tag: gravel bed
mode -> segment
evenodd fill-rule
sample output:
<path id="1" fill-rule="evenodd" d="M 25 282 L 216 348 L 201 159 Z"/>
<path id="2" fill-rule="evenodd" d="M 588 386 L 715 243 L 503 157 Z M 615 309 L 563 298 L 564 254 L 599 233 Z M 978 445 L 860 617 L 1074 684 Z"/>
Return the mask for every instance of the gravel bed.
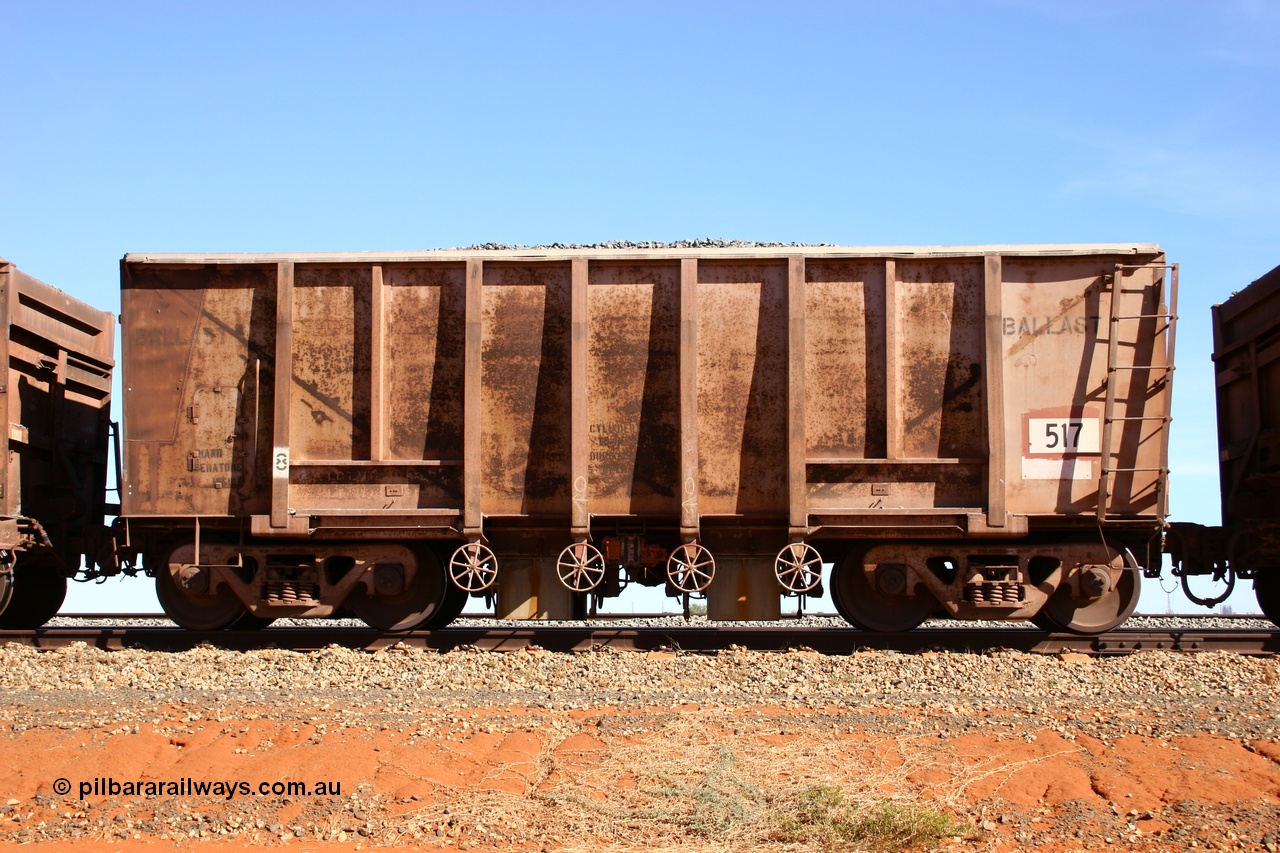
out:
<path id="1" fill-rule="evenodd" d="M 913 707 L 965 716 L 997 706 L 1040 717 L 1086 707 L 1108 707 L 1107 725 L 1114 725 L 1121 708 L 1140 709 L 1157 727 L 1181 722 L 1202 728 L 1201 713 L 1217 718 L 1212 728 L 1232 737 L 1277 737 L 1279 666 L 1274 660 L 1216 653 L 1149 652 L 1099 660 L 1068 654 L 1053 656 L 1003 651 L 988 654 L 864 652 L 835 656 L 804 652 L 771 653 L 731 649 L 716 655 L 615 652 L 555 653 L 534 649 L 498 655 L 465 649 L 441 653 L 396 646 L 370 653 L 333 646 L 313 653 L 270 649 L 241 652 L 205 647 L 175 654 L 132 649 L 105 651 L 80 644 L 46 652 L 11 643 L 0 649 L 0 687 L 11 700 L 63 708 L 77 701 L 95 707 L 117 706 L 126 718 L 137 696 L 156 701 L 166 697 L 238 702 L 317 701 L 372 702 L 391 710 L 529 707 L 567 710 L 600 706 L 744 706 L 764 703 L 799 708 Z"/>

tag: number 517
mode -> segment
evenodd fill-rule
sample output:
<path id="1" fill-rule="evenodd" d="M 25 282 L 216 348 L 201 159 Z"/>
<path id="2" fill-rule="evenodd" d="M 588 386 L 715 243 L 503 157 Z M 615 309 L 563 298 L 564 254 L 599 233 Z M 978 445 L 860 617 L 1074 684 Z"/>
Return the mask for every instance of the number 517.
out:
<path id="1" fill-rule="evenodd" d="M 1047 448 L 1078 449 L 1080 442 L 1080 435 L 1084 425 L 1078 421 L 1073 422 L 1051 423 L 1045 424 L 1045 433 L 1047 441 Z"/>

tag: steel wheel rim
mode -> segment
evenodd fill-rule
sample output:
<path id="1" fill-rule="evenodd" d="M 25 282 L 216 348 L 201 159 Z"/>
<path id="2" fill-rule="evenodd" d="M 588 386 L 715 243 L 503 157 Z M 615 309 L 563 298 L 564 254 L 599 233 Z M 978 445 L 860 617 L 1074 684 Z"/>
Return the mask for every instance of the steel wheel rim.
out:
<path id="1" fill-rule="evenodd" d="M 562 585 L 575 592 L 588 592 L 596 588 L 602 581 L 605 573 L 604 558 L 600 551 L 589 543 L 579 542 L 567 546 L 561 553 L 557 563 L 557 572 Z"/>
<path id="2" fill-rule="evenodd" d="M 452 582 L 461 589 L 470 593 L 481 592 L 491 588 L 497 580 L 497 560 L 491 549 L 479 542 L 464 544 L 456 549 L 450 560 L 449 575 Z"/>
<path id="3" fill-rule="evenodd" d="M 775 560 L 775 574 L 780 584 L 789 591 L 795 593 L 805 593 L 813 590 L 821 583 L 822 562 L 821 557 L 815 548 L 807 543 L 792 543 L 781 550 Z"/>
<path id="4" fill-rule="evenodd" d="M 1122 569 L 1113 589 L 1097 599 L 1083 604 L 1073 597 L 1069 586 L 1063 585 L 1049 599 L 1036 616 L 1035 624 L 1065 632 L 1079 634 L 1098 634 L 1110 631 L 1125 621 L 1136 607 L 1140 596 L 1141 583 L 1139 571 L 1131 569 Z"/>
<path id="5" fill-rule="evenodd" d="M 400 593 L 393 595 L 371 595 L 361 586 L 357 587 L 358 592 L 347 599 L 347 604 L 358 617 L 372 628 L 382 631 L 406 631 L 415 629 L 437 616 L 446 601 L 450 587 L 438 558 L 424 549 L 418 556 L 412 579 Z"/>
<path id="6" fill-rule="evenodd" d="M 3 614 L 13 594 L 13 573 L 15 561 L 12 552 L 0 550 L 0 568 L 6 569 L 0 575 L 0 615 Z"/>
<path id="7" fill-rule="evenodd" d="M 706 590 L 714 578 L 715 570 L 715 561 L 708 549 L 698 543 L 687 543 L 674 550 L 668 560 L 668 578 L 675 588 L 686 593 L 696 593 Z"/>
<path id="8" fill-rule="evenodd" d="M 1254 578 L 1254 589 L 1256 598 L 1260 608 L 1265 616 L 1280 627 L 1280 575 L 1274 567 L 1265 567 L 1259 569 Z"/>
<path id="9" fill-rule="evenodd" d="M 156 594 L 165 614 L 178 625 L 189 630 L 221 630 L 229 627 L 247 614 L 247 610 L 233 591 L 226 585 L 220 586 L 215 593 L 193 593 L 183 587 L 177 577 L 194 557 L 194 544 L 188 543 L 176 547 L 161 565 L 156 574 Z"/>
<path id="10" fill-rule="evenodd" d="M 890 633 L 909 631 L 925 621 L 938 606 L 937 600 L 927 590 L 917 586 L 915 596 L 886 596 L 878 592 L 863 566 L 862 554 L 855 552 L 836 565 L 833 571 L 830 584 L 833 602 L 842 616 L 853 625 L 867 631 Z"/>

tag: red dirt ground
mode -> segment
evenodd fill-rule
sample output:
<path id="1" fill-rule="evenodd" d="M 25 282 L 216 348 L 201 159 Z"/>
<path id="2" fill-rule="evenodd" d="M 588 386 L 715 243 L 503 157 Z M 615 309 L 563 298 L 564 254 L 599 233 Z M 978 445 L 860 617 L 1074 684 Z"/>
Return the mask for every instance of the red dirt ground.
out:
<path id="1" fill-rule="evenodd" d="M 708 750 L 738 757 L 740 771 L 762 789 L 814 783 L 914 798 L 955 816 L 973 831 L 941 843 L 942 849 L 1066 851 L 1127 846 L 1144 850 L 1216 848 L 1265 850 L 1263 839 L 1280 813 L 1280 741 L 1245 742 L 1204 734 L 1166 739 L 1129 735 L 1104 742 L 1045 729 L 953 734 L 946 728 L 906 739 L 876 725 L 852 730 L 833 722 L 841 710 L 668 708 L 555 711 L 540 708 L 461 712 L 452 723 L 389 725 L 373 722 L 376 708 L 325 718 L 277 708 L 192 716 L 191 707 L 156 707 L 155 722 L 81 729 L 0 725 L 0 805 L 13 807 L 0 818 L 0 844 L 23 843 L 39 828 L 63 827 L 64 838 L 41 841 L 46 851 L 279 848 L 342 851 L 389 845 L 447 850 L 761 849 L 759 839 L 672 834 L 628 835 L 623 814 L 653 805 L 655 795 L 643 779 L 654 768 L 669 768 L 673 778 L 689 779 L 706 770 Z M 103 777 L 124 780 L 338 781 L 342 798 L 211 797 L 94 796 L 77 799 L 80 782 Z M 204 838 L 191 837 L 191 813 L 214 817 Z M 56 796 L 52 785 L 59 777 L 73 783 L 69 796 Z M 228 840 L 221 828 L 242 833 Z"/>

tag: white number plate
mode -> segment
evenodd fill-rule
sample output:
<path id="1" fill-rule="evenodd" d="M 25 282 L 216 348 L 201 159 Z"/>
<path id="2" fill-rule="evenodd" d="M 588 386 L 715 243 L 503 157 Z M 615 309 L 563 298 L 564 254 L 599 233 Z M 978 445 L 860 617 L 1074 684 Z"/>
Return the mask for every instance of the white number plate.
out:
<path id="1" fill-rule="evenodd" d="M 1029 454 L 1044 455 L 1094 454 L 1100 452 L 1100 421 L 1095 418 L 1043 418 L 1037 417 L 1028 419 Z"/>

